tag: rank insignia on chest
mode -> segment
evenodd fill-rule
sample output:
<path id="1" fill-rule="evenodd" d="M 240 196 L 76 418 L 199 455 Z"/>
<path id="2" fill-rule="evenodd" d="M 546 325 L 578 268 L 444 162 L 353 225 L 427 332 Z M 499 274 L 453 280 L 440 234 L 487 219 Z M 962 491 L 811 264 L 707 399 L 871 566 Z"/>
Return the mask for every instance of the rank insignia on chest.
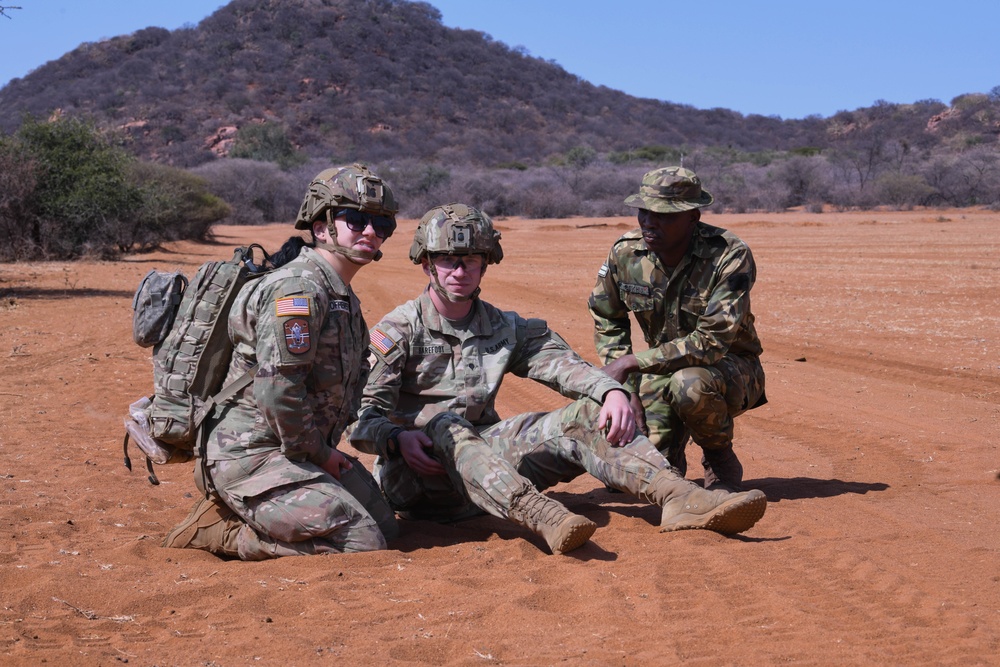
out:
<path id="1" fill-rule="evenodd" d="M 332 300 L 330 303 L 330 310 L 333 311 L 350 312 L 350 307 L 349 302 L 344 300 Z"/>
<path id="2" fill-rule="evenodd" d="M 370 343 L 371 347 L 382 355 L 386 355 L 394 349 L 396 344 L 387 335 L 377 328 L 373 328 L 370 332 Z"/>
<path id="3" fill-rule="evenodd" d="M 302 316 L 309 316 L 311 312 L 309 297 L 283 297 L 276 300 L 276 317 Z"/>
<path id="4" fill-rule="evenodd" d="M 310 340 L 309 324 L 306 319 L 297 317 L 288 320 L 283 323 L 286 347 L 289 352 L 293 354 L 299 355 L 309 351 L 311 345 Z"/>

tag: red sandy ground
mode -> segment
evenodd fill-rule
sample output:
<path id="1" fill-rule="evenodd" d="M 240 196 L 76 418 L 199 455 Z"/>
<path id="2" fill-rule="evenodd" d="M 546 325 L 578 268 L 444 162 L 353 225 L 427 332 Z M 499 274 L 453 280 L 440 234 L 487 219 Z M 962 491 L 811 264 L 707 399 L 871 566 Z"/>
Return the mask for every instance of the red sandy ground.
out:
<path id="1" fill-rule="evenodd" d="M 590 544 L 564 557 L 548 556 L 539 540 L 512 524 L 486 517 L 447 527 L 413 521 L 385 552 L 247 563 L 221 560 L 205 552 L 163 549 L 159 542 L 194 503 L 190 464 L 160 467 L 161 487 L 149 486 L 140 463 L 131 474 L 122 466 L 121 419 L 129 402 L 151 389 L 150 354 L 130 341 L 131 296 L 148 269 L 182 267 L 190 275 L 203 260 L 230 257 L 232 246 L 255 240 L 274 250 L 291 227 L 219 228 L 217 244 L 181 243 L 120 262 L 40 263 L 0 265 L 0 664 L 220 665 L 395 664 L 426 665 L 724 665 L 997 664 L 1000 647 L 1000 483 L 998 477 L 1000 214 L 981 211 L 918 211 L 839 214 L 707 215 L 706 221 L 730 228 L 753 247 L 760 272 L 752 300 L 765 350 L 769 404 L 737 420 L 737 442 L 750 486 L 764 490 L 771 501 L 763 520 L 744 536 L 729 538 L 705 531 L 659 534 L 657 509 L 608 492 L 587 476 L 549 492 L 600 525 Z M 610 244 L 632 224 L 627 219 L 545 221 L 500 220 L 506 259 L 485 276 L 484 297 L 500 306 L 545 319 L 588 359 L 595 360 L 585 301 Z M 408 221 L 385 246 L 386 260 L 360 273 L 355 284 L 369 323 L 421 290 L 424 277 L 406 258 L 414 223 Z M 531 382 L 509 381 L 501 397 L 501 414 L 558 407 L 566 400 Z M 694 451 L 689 451 L 692 479 L 701 478 Z"/>

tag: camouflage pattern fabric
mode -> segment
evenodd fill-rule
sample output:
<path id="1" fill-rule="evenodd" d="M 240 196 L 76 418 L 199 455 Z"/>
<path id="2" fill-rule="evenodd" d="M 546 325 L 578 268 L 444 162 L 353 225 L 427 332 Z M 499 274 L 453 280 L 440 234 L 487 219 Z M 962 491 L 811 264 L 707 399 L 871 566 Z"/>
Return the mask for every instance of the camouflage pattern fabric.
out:
<path id="1" fill-rule="evenodd" d="M 690 249 L 680 264 L 669 272 L 646 246 L 639 230 L 626 233 L 615 243 L 596 280 L 588 305 L 595 324 L 595 342 L 599 356 L 605 364 L 633 352 L 641 368 L 625 385 L 642 396 L 652 440 L 661 451 L 672 450 L 671 463 L 681 465 L 675 451 L 687 440 L 687 430 L 702 447 L 723 448 L 732 443 L 732 418 L 758 404 L 764 393 L 764 374 L 759 359 L 762 349 L 756 333 L 750 305 L 750 291 L 756 279 L 756 268 L 749 246 L 728 231 L 698 221 Z M 648 350 L 633 351 L 629 313 L 633 314 L 642 331 Z"/>
<path id="2" fill-rule="evenodd" d="M 426 293 L 394 310 L 372 329 L 374 367 L 363 397 L 359 419 L 350 436 L 351 444 L 361 451 L 379 455 L 376 475 L 390 503 L 404 516 L 441 520 L 460 518 L 480 510 L 505 518 L 513 500 L 532 487 L 543 489 L 588 471 L 606 484 L 637 494 L 668 462 L 641 436 L 626 447 L 612 448 L 595 427 L 604 393 L 622 387 L 575 353 L 543 320 L 527 320 L 477 299 L 468 326 L 457 328 L 439 315 Z M 493 405 L 505 373 L 532 378 L 578 401 L 552 413 L 532 413 L 501 421 Z M 435 457 L 448 469 L 448 476 L 426 477 L 414 473 L 400 456 L 387 456 L 388 435 L 399 428 L 421 429 L 433 440 Z"/>
<path id="3" fill-rule="evenodd" d="M 459 255 L 480 254 L 485 256 L 488 264 L 497 264 L 503 259 L 503 251 L 500 244 L 501 234 L 494 227 L 491 218 L 484 212 L 464 204 L 454 203 L 432 208 L 421 218 L 414 236 L 409 255 L 413 264 L 419 264 L 426 255 L 438 253 Z"/>
<path id="4" fill-rule="evenodd" d="M 643 177 L 639 192 L 627 198 L 624 202 L 626 206 L 664 213 L 671 213 L 709 206 L 714 202 L 713 196 L 703 188 L 700 180 L 695 173 L 682 167 L 674 166 L 656 169 L 646 173 Z"/>
<path id="5" fill-rule="evenodd" d="M 321 469 L 358 409 L 360 394 L 368 375 L 367 349 L 368 335 L 358 299 L 329 264 L 307 246 L 294 261 L 241 289 L 231 311 L 228 328 L 235 348 L 226 383 L 256 363 L 260 366 L 252 384 L 223 406 L 208 435 L 207 454 L 213 484 L 230 507 L 267 539 L 297 543 L 306 552 L 384 548 L 385 542 L 371 516 L 340 483 Z"/>
<path id="6" fill-rule="evenodd" d="M 238 533 L 237 546 L 241 560 L 260 560 L 285 556 L 357 552 L 386 549 L 386 541 L 375 520 L 363 505 L 340 482 L 311 462 L 292 462 L 275 449 L 255 453 L 239 459 L 225 459 L 209 463 L 208 471 L 220 497 L 247 525 Z"/>

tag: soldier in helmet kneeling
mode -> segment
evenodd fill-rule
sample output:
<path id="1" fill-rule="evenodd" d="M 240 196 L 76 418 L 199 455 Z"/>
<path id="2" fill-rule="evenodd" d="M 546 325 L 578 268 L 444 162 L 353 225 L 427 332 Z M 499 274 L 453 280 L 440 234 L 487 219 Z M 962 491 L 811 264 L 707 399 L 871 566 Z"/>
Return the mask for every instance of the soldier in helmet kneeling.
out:
<path id="1" fill-rule="evenodd" d="M 209 423 L 205 449 L 196 467 L 196 484 L 204 494 L 186 519 L 166 536 L 164 547 L 203 549 L 220 556 L 250 560 L 309 554 L 354 552 L 383 549 L 395 530 L 395 519 L 370 475 L 336 448 L 355 412 L 368 372 L 368 330 L 351 283 L 358 271 L 381 257 L 381 245 L 395 230 L 396 203 L 389 187 L 363 164 L 324 170 L 311 181 L 294 227 L 311 233 L 311 243 L 293 236 L 272 259 L 275 270 L 242 286 L 230 311 L 228 330 L 234 347 L 228 378 L 251 372 L 252 381 L 219 407 Z"/>
<path id="2" fill-rule="evenodd" d="M 404 518 L 451 521 L 483 512 L 518 523 L 541 536 L 554 554 L 564 553 L 585 544 L 597 526 L 540 491 L 588 472 L 609 487 L 662 506 L 661 531 L 702 528 L 729 534 L 744 532 L 762 518 L 767 498 L 758 490 L 741 493 L 705 489 L 683 478 L 636 428 L 626 389 L 618 382 L 577 355 L 542 319 L 529 319 L 496 308 L 480 298 L 480 284 L 488 267 L 503 259 L 500 236 L 488 215 L 472 207 L 456 203 L 430 209 L 419 223 L 409 255 L 430 280 L 422 294 L 387 314 L 370 332 L 373 366 L 350 442 L 358 450 L 377 455 L 376 477 L 391 506 Z M 577 401 L 553 412 L 524 414 L 501 420 L 494 401 L 507 372 L 536 380 Z"/>

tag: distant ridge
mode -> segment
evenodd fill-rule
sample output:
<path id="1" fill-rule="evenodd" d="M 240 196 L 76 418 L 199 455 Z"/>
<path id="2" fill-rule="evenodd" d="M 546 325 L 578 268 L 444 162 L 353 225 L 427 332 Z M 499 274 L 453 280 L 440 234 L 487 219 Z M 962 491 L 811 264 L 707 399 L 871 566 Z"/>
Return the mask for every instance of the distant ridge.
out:
<path id="1" fill-rule="evenodd" d="M 939 143 L 959 132 L 995 142 L 1000 125 L 960 113 L 935 100 L 887 108 L 842 112 L 829 119 L 784 120 L 722 109 L 700 110 L 681 104 L 637 98 L 580 80 L 557 65 L 512 49 L 481 32 L 443 27 L 440 12 L 427 3 L 402 0 L 234 0 L 194 27 L 170 31 L 157 27 L 83 46 L 0 89 L 0 131 L 14 132 L 25 112 L 44 118 L 54 112 L 92 116 L 103 126 L 125 129 L 139 157 L 189 167 L 225 154 L 228 142 L 238 128 L 268 120 L 285 126 L 292 141 L 308 156 L 342 160 L 406 158 L 486 167 L 512 163 L 534 166 L 580 145 L 604 153 L 634 150 L 645 146 L 710 147 L 743 152 L 821 150 L 845 136 L 879 123 L 917 147 Z M 670 73 L 651 71 L 650 76 L 670 77 Z"/>

